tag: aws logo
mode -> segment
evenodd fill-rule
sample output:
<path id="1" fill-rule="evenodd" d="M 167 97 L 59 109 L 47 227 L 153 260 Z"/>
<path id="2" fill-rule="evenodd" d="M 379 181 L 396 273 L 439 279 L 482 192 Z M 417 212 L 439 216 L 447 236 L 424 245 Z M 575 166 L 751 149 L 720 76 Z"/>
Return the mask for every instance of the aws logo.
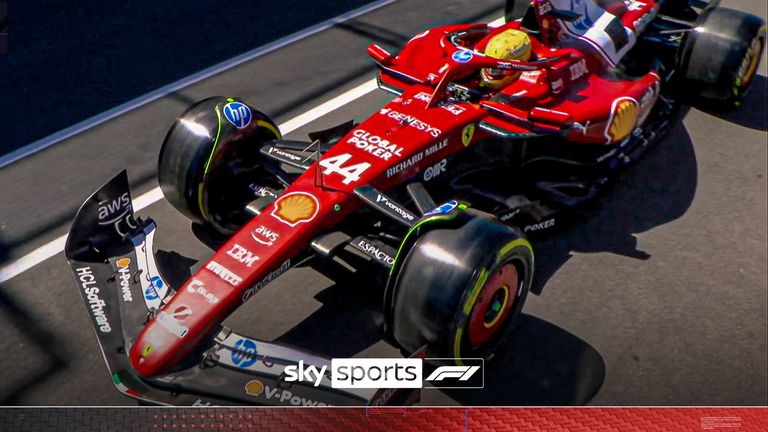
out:
<path id="1" fill-rule="evenodd" d="M 126 192 L 119 197 L 114 199 L 109 199 L 100 201 L 98 207 L 98 225 L 109 225 L 118 221 L 127 215 L 132 209 L 130 198 L 128 192 Z"/>
<path id="2" fill-rule="evenodd" d="M 277 241 L 279 237 L 278 233 L 275 232 L 262 225 L 257 228 L 253 231 L 251 233 L 252 238 L 259 243 L 268 246 L 272 246 L 276 240 Z"/>

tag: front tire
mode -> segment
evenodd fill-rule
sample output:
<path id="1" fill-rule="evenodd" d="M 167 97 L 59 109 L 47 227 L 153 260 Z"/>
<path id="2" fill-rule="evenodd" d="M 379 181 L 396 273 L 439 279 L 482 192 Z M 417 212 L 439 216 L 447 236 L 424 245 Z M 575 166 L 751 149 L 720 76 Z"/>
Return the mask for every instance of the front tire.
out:
<path id="1" fill-rule="evenodd" d="M 240 101 L 232 98 L 214 97 L 198 102 L 182 114 L 174 123 L 166 136 L 161 149 L 158 162 L 158 180 L 165 198 L 179 211 L 193 221 L 210 226 L 222 234 L 231 234 L 250 219 L 244 207 L 255 198 L 250 186 L 255 183 L 277 189 L 281 187 L 273 175 L 265 168 L 265 162 L 259 152 L 265 142 L 282 138 L 275 123 L 265 115 Z"/>
<path id="2" fill-rule="evenodd" d="M 406 352 L 413 352 L 427 343 L 432 356 L 446 358 L 480 358 L 490 359 L 505 336 L 518 319 L 531 284 L 533 273 L 533 253 L 530 245 L 520 232 L 483 213 L 475 212 L 474 216 L 463 226 L 453 229 L 433 229 L 418 239 L 405 258 L 395 283 L 393 326 L 393 337 Z"/>

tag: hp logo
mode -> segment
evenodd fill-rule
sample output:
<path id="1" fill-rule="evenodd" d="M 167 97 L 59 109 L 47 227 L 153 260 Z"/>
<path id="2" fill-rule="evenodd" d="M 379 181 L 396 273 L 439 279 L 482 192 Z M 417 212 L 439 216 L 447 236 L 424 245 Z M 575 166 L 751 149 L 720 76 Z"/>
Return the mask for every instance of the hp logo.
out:
<path id="1" fill-rule="evenodd" d="M 231 102 L 224 106 L 223 111 L 225 118 L 238 129 L 242 129 L 249 125 L 252 119 L 252 112 L 248 106 L 239 102 Z"/>

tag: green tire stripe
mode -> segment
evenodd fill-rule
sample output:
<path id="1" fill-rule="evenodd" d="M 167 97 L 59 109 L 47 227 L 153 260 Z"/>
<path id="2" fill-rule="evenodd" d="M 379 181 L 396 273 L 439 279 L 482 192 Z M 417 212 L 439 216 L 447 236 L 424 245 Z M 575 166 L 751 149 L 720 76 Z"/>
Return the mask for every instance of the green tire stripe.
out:
<path id="1" fill-rule="evenodd" d="M 221 130 L 222 126 L 221 115 L 217 104 L 215 107 L 215 112 L 217 116 L 217 120 L 218 124 L 217 131 L 213 146 L 206 163 L 204 167 L 204 174 L 202 179 L 198 186 L 198 205 L 202 213 L 203 219 L 207 219 L 207 214 L 204 207 L 203 192 L 203 187 L 205 179 L 208 173 L 209 168 L 214 154 L 217 148 L 219 143 Z"/>

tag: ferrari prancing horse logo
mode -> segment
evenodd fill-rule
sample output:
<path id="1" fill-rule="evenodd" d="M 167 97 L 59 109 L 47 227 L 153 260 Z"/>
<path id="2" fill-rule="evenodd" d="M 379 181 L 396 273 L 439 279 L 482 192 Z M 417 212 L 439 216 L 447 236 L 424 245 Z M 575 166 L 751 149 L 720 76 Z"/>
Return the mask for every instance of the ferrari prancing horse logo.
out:
<path id="1" fill-rule="evenodd" d="M 281 222 L 293 227 L 301 223 L 309 222 L 315 218 L 319 211 L 319 200 L 314 196 L 305 192 L 294 192 L 281 196 L 275 203 L 271 215 Z"/>
<path id="2" fill-rule="evenodd" d="M 463 129 L 462 136 L 462 142 L 465 147 L 467 147 L 471 142 L 475 129 L 475 125 L 473 124 L 469 124 Z"/>

